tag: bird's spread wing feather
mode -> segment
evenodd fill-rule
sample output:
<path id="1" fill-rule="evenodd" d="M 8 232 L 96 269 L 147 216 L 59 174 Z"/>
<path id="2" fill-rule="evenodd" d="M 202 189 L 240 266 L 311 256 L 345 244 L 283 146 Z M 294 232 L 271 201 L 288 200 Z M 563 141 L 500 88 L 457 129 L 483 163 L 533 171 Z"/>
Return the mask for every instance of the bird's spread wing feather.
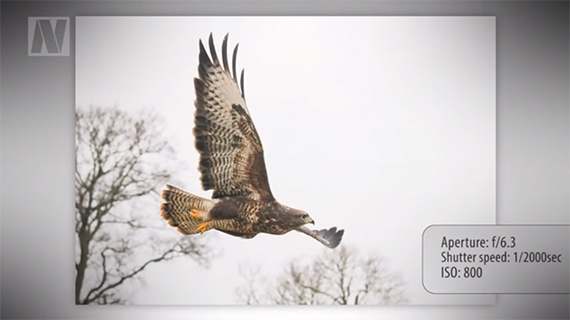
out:
<path id="1" fill-rule="evenodd" d="M 341 242 L 343 234 L 344 234 L 344 230 L 339 230 L 335 227 L 329 229 L 315 230 L 311 230 L 305 226 L 301 226 L 295 230 L 304 233 L 312 237 L 326 246 L 330 248 L 336 248 L 339 244 Z"/>
<path id="2" fill-rule="evenodd" d="M 201 41 L 199 43 L 200 48 L 199 59 L 199 78 L 194 79 L 196 98 L 195 104 L 196 108 L 194 123 L 195 146 L 200 154 L 199 170 L 201 174 L 201 183 L 204 190 L 214 189 L 213 198 L 217 198 L 229 196 L 248 195 L 262 200 L 273 200 L 268 181 L 264 159 L 262 145 L 246 105 L 244 95 L 244 72 L 241 73 L 241 92 L 238 85 L 236 72 L 237 44 L 234 50 L 232 60 L 233 77 L 229 67 L 227 53 L 227 34 L 223 41 L 222 48 L 222 66 L 219 61 L 215 48 L 212 35 L 210 34 L 209 47 L 212 60 L 208 55 Z"/>

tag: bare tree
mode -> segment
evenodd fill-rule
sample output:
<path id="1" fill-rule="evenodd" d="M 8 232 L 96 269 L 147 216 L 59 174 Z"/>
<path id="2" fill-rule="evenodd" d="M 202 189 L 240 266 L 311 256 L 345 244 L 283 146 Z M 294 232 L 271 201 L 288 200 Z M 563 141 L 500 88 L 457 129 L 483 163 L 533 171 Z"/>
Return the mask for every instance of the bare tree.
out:
<path id="1" fill-rule="evenodd" d="M 183 256 L 190 257 L 200 264 L 205 265 L 209 262 L 208 248 L 195 238 L 175 236 L 170 229 L 163 228 L 164 224 L 159 215 L 159 191 L 170 176 L 169 168 L 173 168 L 173 158 L 174 152 L 160 131 L 160 119 L 152 114 L 144 113 L 134 116 L 115 108 L 94 107 L 86 110 L 78 108 L 76 112 L 75 128 L 76 132 L 75 141 L 76 167 L 75 173 L 76 263 L 75 304 L 118 304 L 127 302 L 119 290 L 125 283 L 138 278 L 143 270 L 151 264 Z"/>
<path id="2" fill-rule="evenodd" d="M 245 281 L 243 285 L 237 289 L 238 300 L 243 303 L 250 304 L 312 305 L 329 305 L 333 304 L 346 305 L 353 305 L 402 304 L 407 302 L 402 279 L 398 274 L 390 271 L 384 259 L 361 255 L 355 250 L 343 246 L 335 250 L 328 250 L 308 263 L 297 261 L 292 261 L 284 272 L 272 282 L 267 277 L 260 274 L 259 269 L 253 271 L 242 268 L 241 273 Z"/>

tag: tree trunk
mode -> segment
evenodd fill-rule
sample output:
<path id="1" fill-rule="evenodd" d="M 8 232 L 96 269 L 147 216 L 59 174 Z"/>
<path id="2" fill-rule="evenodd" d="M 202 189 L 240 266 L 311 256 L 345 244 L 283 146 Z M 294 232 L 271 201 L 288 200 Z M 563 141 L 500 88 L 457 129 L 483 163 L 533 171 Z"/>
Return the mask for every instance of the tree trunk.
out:
<path id="1" fill-rule="evenodd" d="M 88 234 L 83 225 L 78 237 L 80 244 L 80 259 L 76 266 L 75 294 L 75 304 L 82 304 L 80 296 L 83 282 L 87 265 L 89 245 Z"/>

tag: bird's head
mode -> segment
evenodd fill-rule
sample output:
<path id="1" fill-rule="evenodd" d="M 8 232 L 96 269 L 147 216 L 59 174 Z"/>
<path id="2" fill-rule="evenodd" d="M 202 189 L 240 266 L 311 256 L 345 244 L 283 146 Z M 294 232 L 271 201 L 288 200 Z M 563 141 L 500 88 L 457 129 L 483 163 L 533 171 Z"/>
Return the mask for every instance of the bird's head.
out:
<path id="1" fill-rule="evenodd" d="M 301 219 L 302 224 L 306 224 L 311 223 L 314 225 L 315 224 L 314 220 L 310 217 L 310 215 L 305 212 L 302 212 L 300 216 L 300 221 Z"/>
<path id="2" fill-rule="evenodd" d="M 303 225 L 311 223 L 314 225 L 315 223 L 308 213 L 304 211 L 281 205 L 281 209 L 282 217 L 287 220 L 290 227 L 292 228 L 296 228 Z"/>

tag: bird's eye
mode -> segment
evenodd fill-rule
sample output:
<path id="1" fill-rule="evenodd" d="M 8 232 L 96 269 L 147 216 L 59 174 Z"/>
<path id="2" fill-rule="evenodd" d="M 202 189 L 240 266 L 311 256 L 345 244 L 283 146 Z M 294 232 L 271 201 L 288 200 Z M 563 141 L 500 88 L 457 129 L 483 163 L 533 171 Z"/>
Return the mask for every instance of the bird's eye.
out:
<path id="1" fill-rule="evenodd" d="M 309 215 L 305 214 L 303 216 L 302 214 L 302 219 L 305 220 L 309 217 L 307 216 Z"/>

